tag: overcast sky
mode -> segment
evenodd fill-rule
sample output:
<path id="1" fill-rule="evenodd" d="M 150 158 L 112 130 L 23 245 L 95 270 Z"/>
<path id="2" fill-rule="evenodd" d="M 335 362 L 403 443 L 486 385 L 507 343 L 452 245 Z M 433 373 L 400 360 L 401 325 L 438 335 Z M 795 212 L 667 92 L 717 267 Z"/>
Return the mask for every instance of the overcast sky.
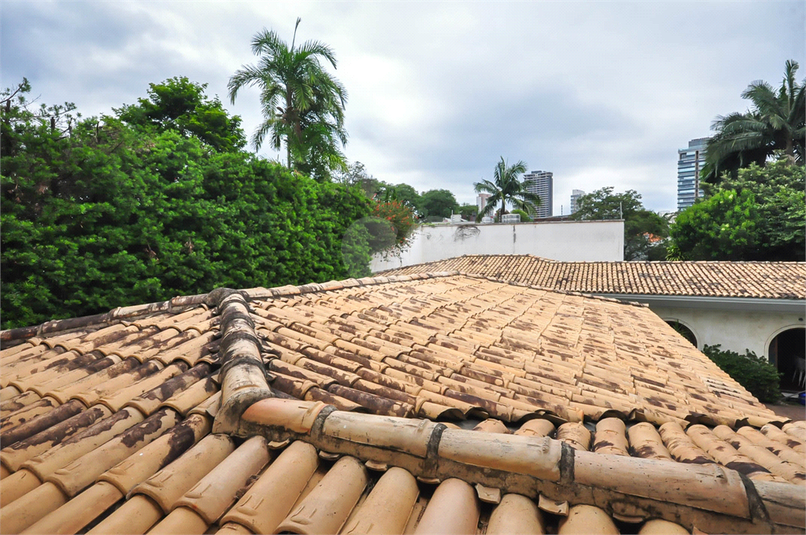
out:
<path id="1" fill-rule="evenodd" d="M 362 161 L 370 174 L 392 183 L 407 182 L 420 191 L 437 188 L 450 189 L 460 202 L 474 203 L 473 182 L 490 177 L 499 157 L 527 162 L 529 169 L 554 172 L 554 214 L 568 211 L 571 189 L 590 191 L 606 186 L 639 191 L 648 209 L 661 210 L 675 208 L 677 149 L 686 147 L 689 139 L 707 136 L 714 116 L 748 108 L 739 95 L 752 80 L 763 79 L 779 86 L 787 58 L 806 63 L 806 3 L 800 0 L 789 2 L 440 2 L 57 2 L 4 0 L 0 6 L 0 60 L 3 87 L 13 86 L 26 76 L 39 100 L 49 104 L 72 101 L 85 116 L 111 113 L 111 109 L 145 96 L 148 84 L 179 75 L 207 85 L 208 96 L 218 95 L 228 110 L 240 116 L 249 136 L 261 121 L 257 91 L 241 91 L 234 106 L 227 101 L 226 82 L 240 66 L 256 62 L 250 50 L 250 38 L 265 26 L 290 42 L 296 17 L 302 17 L 297 40 L 317 39 L 332 46 L 338 60 L 337 76 L 349 92 L 345 121 L 350 140 L 344 151 L 350 161 Z M 271 158 L 278 157 L 265 147 L 259 153 Z M 806 64 L 797 77 L 806 77 Z"/>

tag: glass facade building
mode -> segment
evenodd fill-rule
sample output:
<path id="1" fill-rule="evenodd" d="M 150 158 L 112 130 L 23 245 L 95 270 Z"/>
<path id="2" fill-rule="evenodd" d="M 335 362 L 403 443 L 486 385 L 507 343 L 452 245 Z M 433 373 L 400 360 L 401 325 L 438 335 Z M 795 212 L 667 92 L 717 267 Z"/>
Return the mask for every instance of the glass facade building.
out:
<path id="1" fill-rule="evenodd" d="M 552 217 L 553 213 L 553 173 L 539 170 L 524 174 L 523 178 L 527 191 L 539 196 L 541 200 L 541 205 L 536 208 L 537 213 L 536 218 Z"/>
<path id="2" fill-rule="evenodd" d="M 695 200 L 703 196 L 699 181 L 699 175 L 704 164 L 705 160 L 707 138 L 700 138 L 689 141 L 687 149 L 678 149 L 678 185 L 677 208 L 680 211 L 694 204 Z"/>

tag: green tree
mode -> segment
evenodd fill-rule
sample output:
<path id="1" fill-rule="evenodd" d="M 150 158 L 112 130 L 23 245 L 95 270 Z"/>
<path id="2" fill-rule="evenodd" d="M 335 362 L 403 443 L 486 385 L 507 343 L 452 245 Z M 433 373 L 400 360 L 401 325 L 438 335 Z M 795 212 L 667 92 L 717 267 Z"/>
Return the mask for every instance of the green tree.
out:
<path id="1" fill-rule="evenodd" d="M 671 233 L 675 249 L 683 260 L 743 260 L 753 255 L 753 251 L 758 247 L 758 227 L 761 223 L 759 210 L 753 193 L 748 191 L 740 192 L 725 190 L 717 193 L 705 202 L 698 203 L 679 214 L 673 227 Z"/>
<path id="2" fill-rule="evenodd" d="M 496 166 L 492 181 L 484 179 L 480 182 L 474 184 L 475 192 L 480 193 L 487 193 L 491 194 L 484 209 L 477 215 L 477 221 L 483 217 L 495 212 L 500 203 L 500 215 L 505 214 L 507 203 L 532 215 L 536 212 L 535 208 L 541 204 L 540 197 L 527 191 L 525 184 L 519 179 L 519 175 L 525 173 L 527 169 L 526 162 L 520 161 L 509 167 L 502 155 Z"/>
<path id="3" fill-rule="evenodd" d="M 217 151 L 194 135 L 185 136 L 176 129 L 141 128 L 108 116 L 71 122 L 65 107 L 47 107 L 45 117 L 27 110 L 24 102 L 7 91 L 0 99 L 10 103 L 0 109 L 0 119 L 11 150 L 0 155 L 3 291 L 0 295 L 0 314 L 3 328 L 40 323 L 49 319 L 97 313 L 119 306 L 167 299 L 176 295 L 202 293 L 219 286 L 244 287 L 296 284 L 343 278 L 350 268 L 370 263 L 369 247 L 360 243 L 352 257 L 344 258 L 342 244 L 352 223 L 370 214 L 370 202 L 356 189 L 333 183 L 320 183 L 242 151 Z M 346 236 L 352 244 L 368 237 Z"/>
<path id="4" fill-rule="evenodd" d="M 217 98 L 211 100 L 203 94 L 208 84 L 198 84 L 190 81 L 185 77 L 173 77 L 159 84 L 149 84 L 148 99 L 140 98 L 137 105 L 127 105 L 115 111 L 120 119 L 130 124 L 140 126 L 150 126 L 160 132 L 170 129 L 176 130 L 184 137 L 194 136 L 204 143 L 219 151 L 232 151 L 242 149 L 246 142 L 240 123 L 240 116 L 230 116 Z"/>
<path id="5" fill-rule="evenodd" d="M 713 346 L 705 345 L 702 351 L 712 361 L 759 400 L 765 403 L 777 403 L 781 400 L 780 383 L 780 374 L 774 365 L 768 360 L 747 349 L 744 355 L 734 351 L 726 350 L 721 350 L 721 346 L 718 344 Z"/>
<path id="6" fill-rule="evenodd" d="M 358 160 L 342 169 L 337 170 L 333 174 L 333 178 L 339 183 L 349 186 L 358 186 L 368 198 L 372 199 L 384 188 L 386 184 L 367 172 L 365 165 Z"/>
<path id="7" fill-rule="evenodd" d="M 596 220 L 623 219 L 625 231 L 624 248 L 624 260 L 652 260 L 661 259 L 666 256 L 665 241 L 669 234 L 668 221 L 654 212 L 645 209 L 641 201 L 641 195 L 632 189 L 622 193 L 613 193 L 613 187 L 606 187 L 583 196 L 578 201 L 578 210 L 570 217 L 575 220 Z"/>
<path id="8" fill-rule="evenodd" d="M 420 197 L 420 209 L 423 217 L 438 218 L 443 218 L 450 217 L 454 212 L 458 211 L 459 205 L 451 191 L 443 189 L 430 190 L 423 193 Z"/>
<path id="9" fill-rule="evenodd" d="M 474 220 L 478 212 L 478 207 L 474 204 L 464 204 L 459 207 L 459 212 L 462 216 L 462 218 L 468 221 Z"/>
<path id="10" fill-rule="evenodd" d="M 521 216 L 520 222 L 532 222 L 533 220 L 527 213 L 522 210 L 518 209 L 514 209 L 510 212 L 513 214 L 517 214 Z"/>
<path id="11" fill-rule="evenodd" d="M 393 186 L 395 190 L 398 202 L 411 208 L 416 212 L 420 211 L 421 198 L 420 194 L 410 185 L 404 183 L 400 183 Z"/>
<path id="12" fill-rule="evenodd" d="M 228 85 L 230 99 L 234 103 L 240 89 L 247 86 L 257 86 L 260 90 L 260 97 L 264 121 L 253 135 L 253 144 L 259 148 L 268 135 L 272 147 L 278 151 L 285 141 L 288 167 L 309 172 L 319 179 L 329 178 L 330 171 L 337 169 L 346 170 L 346 161 L 340 149 L 348 141 L 344 125 L 344 109 L 348 94 L 339 81 L 325 70 L 322 63 L 329 63 L 335 70 L 337 61 L 331 47 L 317 41 L 307 41 L 298 46 L 295 45 L 296 31 L 301 20 L 298 17 L 290 47 L 275 32 L 266 29 L 256 34 L 252 41 L 252 52 L 260 58 L 257 65 L 245 65 L 230 78 Z"/>
<path id="13" fill-rule="evenodd" d="M 707 142 L 706 164 L 701 172 L 704 180 L 713 183 L 718 181 L 724 171 L 730 171 L 734 176 L 737 169 L 747 167 L 753 163 L 763 166 L 770 156 L 778 152 L 784 155 L 790 163 L 803 163 L 806 140 L 806 82 L 797 83 L 796 76 L 799 65 L 795 60 L 787 60 L 782 84 L 777 90 L 765 81 L 754 81 L 741 95 L 751 102 L 751 109 L 745 113 L 732 113 L 726 116 L 718 116 L 711 127 L 716 133 Z"/>
<path id="14" fill-rule="evenodd" d="M 806 213 L 804 165 L 791 165 L 783 159 L 763 167 L 753 164 L 747 168 L 738 170 L 736 178 L 732 178 L 726 173 L 721 183 L 708 189 L 709 197 L 680 213 L 671 229 L 672 248 L 677 258 L 693 260 L 739 260 L 802 261 L 806 255 L 806 240 L 804 236 Z"/>

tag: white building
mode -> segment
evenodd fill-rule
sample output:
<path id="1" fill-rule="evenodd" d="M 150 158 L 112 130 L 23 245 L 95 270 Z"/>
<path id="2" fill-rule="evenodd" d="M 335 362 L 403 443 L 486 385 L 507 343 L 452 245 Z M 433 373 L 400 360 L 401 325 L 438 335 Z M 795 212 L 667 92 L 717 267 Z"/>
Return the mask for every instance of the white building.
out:
<path id="1" fill-rule="evenodd" d="M 578 203 L 580 198 L 585 195 L 585 191 L 577 189 L 573 189 L 570 199 L 570 214 L 574 213 L 579 209 Z"/>
<path id="2" fill-rule="evenodd" d="M 623 261 L 624 237 L 624 222 L 620 220 L 605 221 L 558 221 L 510 224 L 501 223 L 419 225 L 410 239 L 410 246 L 398 255 L 376 255 L 370 266 L 373 272 L 398 268 L 427 262 L 431 262 L 469 254 L 506 255 L 533 255 L 565 261 Z"/>
<path id="3" fill-rule="evenodd" d="M 478 208 L 479 214 L 483 211 L 487 204 L 488 199 L 492 196 L 488 193 L 479 193 L 476 200 L 476 204 Z"/>
<path id="4" fill-rule="evenodd" d="M 541 171 L 539 170 L 524 174 L 523 179 L 526 185 L 526 189 L 531 193 L 539 196 L 541 200 L 541 205 L 535 210 L 537 211 L 536 218 L 552 217 L 553 213 L 553 173 L 548 171 Z"/>

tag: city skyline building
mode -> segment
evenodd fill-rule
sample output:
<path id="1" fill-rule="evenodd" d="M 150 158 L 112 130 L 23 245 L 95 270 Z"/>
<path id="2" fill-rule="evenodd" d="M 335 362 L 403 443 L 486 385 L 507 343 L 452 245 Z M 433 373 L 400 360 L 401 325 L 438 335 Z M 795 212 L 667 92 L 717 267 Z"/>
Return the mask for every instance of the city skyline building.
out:
<path id="1" fill-rule="evenodd" d="M 688 148 L 678 150 L 678 193 L 677 206 L 678 212 L 694 204 L 697 198 L 703 197 L 703 193 L 700 184 L 700 173 L 705 161 L 706 145 L 708 138 L 697 138 L 689 141 Z"/>
<path id="2" fill-rule="evenodd" d="M 484 209 L 486 207 L 487 201 L 492 195 L 488 193 L 479 193 L 476 200 L 476 204 L 478 209 L 478 213 L 481 213 Z"/>
<path id="3" fill-rule="evenodd" d="M 585 196 L 585 191 L 577 189 L 573 189 L 570 199 L 570 214 L 575 213 L 579 208 L 578 204 L 580 197 Z"/>
<path id="4" fill-rule="evenodd" d="M 523 178 L 527 191 L 540 197 L 541 201 L 540 206 L 536 207 L 536 218 L 552 217 L 553 213 L 553 172 L 539 170 L 524 174 Z"/>

